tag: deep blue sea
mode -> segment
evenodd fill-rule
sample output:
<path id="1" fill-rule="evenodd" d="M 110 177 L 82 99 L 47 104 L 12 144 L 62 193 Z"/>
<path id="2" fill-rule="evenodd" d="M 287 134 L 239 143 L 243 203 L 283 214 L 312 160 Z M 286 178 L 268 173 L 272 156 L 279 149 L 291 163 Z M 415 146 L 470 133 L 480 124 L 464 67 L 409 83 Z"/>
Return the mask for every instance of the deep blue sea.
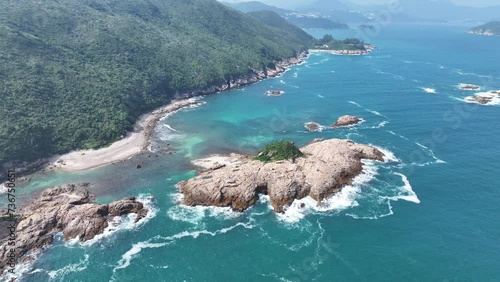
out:
<path id="1" fill-rule="evenodd" d="M 291 68 L 281 76 L 239 89 L 204 97 L 200 107 L 184 110 L 163 120 L 158 126 L 154 138 L 154 146 L 159 149 L 169 145 L 176 149 L 176 154 L 141 155 L 121 164 L 81 173 L 49 173 L 36 176 L 20 193 L 26 197 L 33 191 L 69 182 L 90 182 L 99 202 L 104 203 L 127 196 L 140 196 L 152 210 L 148 219 L 135 228 L 126 217 L 104 236 L 84 245 L 58 240 L 41 254 L 36 262 L 23 270 L 22 281 L 440 281 L 500 281 L 500 109 L 498 105 L 484 106 L 465 102 L 464 98 L 476 93 L 458 89 L 459 83 L 473 83 L 483 87 L 482 91 L 500 89 L 500 37 L 485 37 L 466 34 L 466 26 L 406 25 L 390 25 L 368 41 L 380 48 L 368 56 L 350 57 L 312 53 L 305 63 Z M 301 145 L 319 138 L 348 138 L 356 142 L 371 144 L 384 150 L 390 161 L 383 163 L 365 163 L 365 174 L 356 178 L 353 184 L 319 206 L 305 198 L 303 209 L 295 202 L 284 215 L 275 215 L 264 196 L 255 207 L 243 213 L 236 213 L 224 208 L 182 207 L 175 184 L 196 175 L 196 168 L 189 161 L 215 154 L 234 152 L 254 154 L 267 143 L 282 139 L 292 140 Z M 314 122 L 327 126 L 346 113 L 365 119 L 364 123 L 355 127 L 307 132 L 303 123 Z M 265 97 L 264 93 L 272 89 L 286 91 L 281 97 Z M 332 33 L 338 38 L 354 35 L 354 31 Z M 322 36 L 326 31 L 312 29 L 313 36 Z"/>

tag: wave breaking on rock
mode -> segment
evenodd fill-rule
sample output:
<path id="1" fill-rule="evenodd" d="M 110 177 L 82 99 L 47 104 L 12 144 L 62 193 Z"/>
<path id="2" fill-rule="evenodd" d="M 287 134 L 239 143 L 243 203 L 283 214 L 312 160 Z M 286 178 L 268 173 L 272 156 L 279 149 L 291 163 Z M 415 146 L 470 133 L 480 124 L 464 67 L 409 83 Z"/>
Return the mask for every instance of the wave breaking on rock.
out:
<path id="1" fill-rule="evenodd" d="M 259 200 L 259 194 L 268 195 L 274 211 L 280 213 L 295 200 L 310 197 L 319 203 L 326 198 L 341 191 L 343 186 L 351 184 L 352 180 L 363 171 L 363 160 L 384 161 L 384 154 L 374 147 L 355 143 L 349 140 L 330 139 L 312 143 L 300 149 L 304 156 L 298 158 L 294 161 L 286 160 L 270 162 L 261 162 L 249 156 L 232 154 L 230 159 L 237 160 L 227 164 L 219 164 L 202 172 L 196 177 L 178 184 L 179 189 L 184 196 L 183 203 L 189 206 L 201 205 L 206 206 L 229 207 L 237 211 L 243 211 L 249 208 Z"/>

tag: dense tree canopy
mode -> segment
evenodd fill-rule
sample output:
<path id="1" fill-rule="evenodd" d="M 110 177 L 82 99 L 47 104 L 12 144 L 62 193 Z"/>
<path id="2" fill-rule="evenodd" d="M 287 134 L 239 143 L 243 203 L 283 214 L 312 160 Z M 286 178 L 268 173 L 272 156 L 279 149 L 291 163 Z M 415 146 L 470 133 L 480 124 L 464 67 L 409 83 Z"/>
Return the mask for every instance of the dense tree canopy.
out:
<path id="1" fill-rule="evenodd" d="M 308 47 L 313 39 L 304 32 L 291 26 L 272 26 L 262 23 L 256 18 L 231 9 L 213 0 L 51 0 L 42 1 L 28 0 L 2 0 L 0 4 L 0 120 L 0 166 L 9 161 L 30 161 L 56 153 L 63 153 L 80 148 L 98 148 L 116 140 L 132 127 L 139 115 L 169 102 L 177 93 L 205 88 L 249 73 L 251 68 L 260 69 L 274 61 L 293 56 L 300 50 Z"/>

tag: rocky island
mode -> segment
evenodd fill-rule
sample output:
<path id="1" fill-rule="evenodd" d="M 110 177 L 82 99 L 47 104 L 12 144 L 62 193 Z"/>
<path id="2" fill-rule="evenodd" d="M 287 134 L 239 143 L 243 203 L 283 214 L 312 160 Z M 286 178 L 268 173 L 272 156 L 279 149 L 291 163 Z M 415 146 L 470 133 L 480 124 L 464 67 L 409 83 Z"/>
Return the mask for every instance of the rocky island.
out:
<path id="1" fill-rule="evenodd" d="M 326 198 L 340 191 L 344 185 L 350 184 L 354 177 L 362 173 L 364 160 L 384 161 L 384 154 L 377 149 L 367 145 L 357 144 L 349 140 L 330 139 L 324 141 L 316 140 L 299 150 L 291 142 L 282 141 L 268 145 L 257 157 L 234 154 L 227 156 L 221 165 L 220 157 L 213 161 L 202 161 L 197 164 L 203 164 L 206 169 L 196 177 L 179 183 L 178 187 L 183 196 L 183 204 L 190 206 L 202 205 L 206 206 L 229 207 L 237 211 L 244 211 L 256 203 L 260 194 L 269 195 L 274 211 L 278 213 L 282 212 L 296 199 L 300 199 L 309 196 L 319 203 Z"/>
<path id="2" fill-rule="evenodd" d="M 500 105 L 500 90 L 493 90 L 495 91 L 482 92 L 478 93 L 473 96 L 469 96 L 465 98 L 465 101 L 473 103 L 475 103 L 483 105 Z"/>
<path id="3" fill-rule="evenodd" d="M 88 184 L 79 184 L 77 185 L 66 185 L 45 190 L 30 204 L 22 209 L 18 214 L 17 221 L 1 221 L 2 225 L 7 224 L 12 230 L 6 234 L 1 233 L 0 242 L 0 274 L 17 262 L 27 263 L 35 258 L 24 255 L 34 254 L 53 242 L 55 233 L 62 233 L 65 240 L 77 239 L 81 242 L 89 241 L 105 231 L 111 221 L 116 217 L 134 213 L 136 223 L 147 215 L 148 211 L 143 204 L 134 198 L 128 198 L 103 205 L 93 204 L 94 196 L 88 192 Z M 13 233 L 15 237 L 16 249 L 14 258 L 10 260 L 11 249 L 10 244 Z"/>
<path id="4" fill-rule="evenodd" d="M 366 43 L 356 38 L 348 38 L 343 40 L 339 40 L 335 39 L 330 35 L 325 35 L 322 39 L 318 40 L 317 44 L 309 50 L 310 52 L 323 53 L 328 53 L 338 55 L 366 55 L 371 53 L 375 48 L 374 46 Z"/>
<path id="5" fill-rule="evenodd" d="M 476 27 L 473 28 L 468 31 L 469 34 L 479 35 L 488 36 L 499 36 L 500 34 L 500 22 L 498 21 L 493 21 L 480 26 Z"/>
<path id="6" fill-rule="evenodd" d="M 462 90 L 468 90 L 470 91 L 479 90 L 482 88 L 478 85 L 470 84 L 466 84 L 462 83 L 460 84 L 459 84 L 458 88 Z"/>
<path id="7" fill-rule="evenodd" d="M 344 116 L 339 117 L 337 121 L 333 124 L 330 126 L 333 128 L 349 126 L 355 125 L 360 123 L 364 121 L 363 120 L 355 116 L 348 115 L 344 115 Z"/>
<path id="8" fill-rule="evenodd" d="M 276 90 L 270 90 L 266 92 L 265 95 L 268 96 L 280 96 L 286 93 L 284 92 L 286 91 Z"/>
<path id="9" fill-rule="evenodd" d="M 315 122 L 308 122 L 304 124 L 304 127 L 309 131 L 320 131 L 324 128 L 321 125 Z"/>

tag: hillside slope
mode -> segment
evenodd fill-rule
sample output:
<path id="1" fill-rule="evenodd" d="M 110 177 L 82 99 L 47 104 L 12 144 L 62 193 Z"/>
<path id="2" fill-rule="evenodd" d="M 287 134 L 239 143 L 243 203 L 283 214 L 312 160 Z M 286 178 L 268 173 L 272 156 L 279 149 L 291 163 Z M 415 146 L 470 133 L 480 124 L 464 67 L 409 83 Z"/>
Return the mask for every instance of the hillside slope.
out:
<path id="1" fill-rule="evenodd" d="M 298 51 L 308 47 L 312 40 L 301 32 L 285 31 L 261 23 L 255 18 L 236 11 L 213 0 L 65 0 L 61 1 L 5 0 L 0 2 L 0 98 L 4 101 L 0 105 L 0 166 L 11 161 L 29 161 L 79 148 L 98 148 L 118 139 L 129 130 L 140 115 L 168 102 L 178 94 L 201 89 L 249 74 L 252 68 L 260 70 L 276 61 L 296 55 Z"/>
<path id="2" fill-rule="evenodd" d="M 495 21 L 497 22 L 490 22 L 480 26 L 476 27 L 473 28 L 469 30 L 469 33 L 479 35 L 493 36 L 494 35 L 500 35 L 500 21 Z"/>

